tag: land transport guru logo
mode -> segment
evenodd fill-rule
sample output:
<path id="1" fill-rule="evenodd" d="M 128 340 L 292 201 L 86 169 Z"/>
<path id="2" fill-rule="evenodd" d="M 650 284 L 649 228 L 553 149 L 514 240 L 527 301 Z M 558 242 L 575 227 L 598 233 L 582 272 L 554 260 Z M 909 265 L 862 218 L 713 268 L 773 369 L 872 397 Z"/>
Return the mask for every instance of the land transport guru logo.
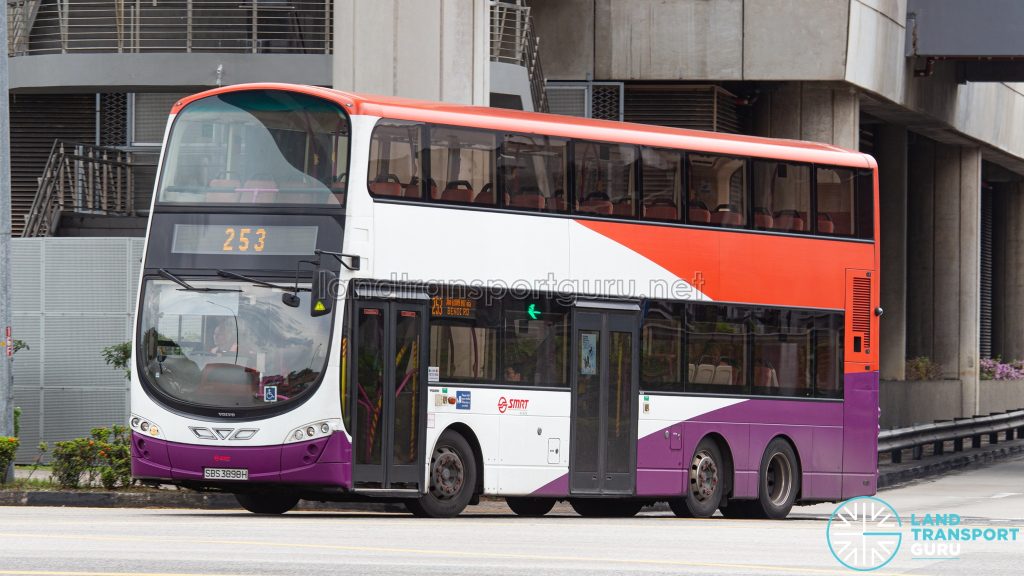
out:
<path id="1" fill-rule="evenodd" d="M 893 560 L 902 543 L 902 521 L 895 509 L 883 500 L 872 497 L 858 497 L 843 502 L 833 511 L 826 528 L 826 537 L 830 551 L 837 561 L 849 569 L 860 571 L 869 571 L 879 569 Z"/>
<path id="2" fill-rule="evenodd" d="M 864 496 L 851 499 L 840 504 L 831 515 L 826 530 L 826 537 L 830 552 L 839 563 L 850 569 L 858 571 L 874 571 L 893 561 L 903 544 L 903 521 L 892 506 L 880 498 Z M 964 542 L 1000 542 L 1013 543 L 1018 541 L 1020 528 L 965 527 L 959 514 L 948 513 L 922 514 L 911 514 L 909 518 L 910 552 L 914 560 L 959 560 Z"/>

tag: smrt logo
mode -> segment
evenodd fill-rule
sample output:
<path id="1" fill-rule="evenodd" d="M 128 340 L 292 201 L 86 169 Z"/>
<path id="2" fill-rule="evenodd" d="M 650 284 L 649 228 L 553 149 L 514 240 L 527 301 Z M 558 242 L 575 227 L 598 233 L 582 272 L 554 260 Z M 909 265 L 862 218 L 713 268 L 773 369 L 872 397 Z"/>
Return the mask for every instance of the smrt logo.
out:
<path id="1" fill-rule="evenodd" d="M 214 462 L 229 462 L 231 461 L 231 457 L 226 455 L 214 455 L 213 458 Z"/>
<path id="2" fill-rule="evenodd" d="M 499 413 L 504 414 L 508 409 L 519 410 L 525 410 L 528 406 L 529 399 L 508 399 L 502 395 L 499 400 L 497 405 Z"/>

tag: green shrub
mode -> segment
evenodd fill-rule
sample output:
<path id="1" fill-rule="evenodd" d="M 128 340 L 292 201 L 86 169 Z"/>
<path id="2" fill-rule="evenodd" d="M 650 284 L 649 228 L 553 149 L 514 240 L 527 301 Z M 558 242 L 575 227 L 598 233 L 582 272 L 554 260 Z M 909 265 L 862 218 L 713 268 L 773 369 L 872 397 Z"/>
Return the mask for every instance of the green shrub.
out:
<path id="1" fill-rule="evenodd" d="M 125 378 L 129 379 L 131 375 L 130 361 L 131 359 L 131 342 L 126 342 L 117 344 L 104 348 L 101 353 L 106 363 L 117 369 L 124 370 Z"/>
<path id="2" fill-rule="evenodd" d="M 13 460 L 19 446 L 19 440 L 15 437 L 10 437 L 0 436 L 0 482 L 6 482 L 6 476 L 11 463 Z"/>
<path id="3" fill-rule="evenodd" d="M 98 480 L 104 488 L 110 489 L 132 485 L 130 462 L 130 436 L 126 426 L 114 426 L 110 428 L 96 428 L 91 431 L 90 437 L 55 443 L 52 455 L 53 476 L 62 488 L 77 488 L 81 486 L 93 486 Z"/>
<path id="4" fill-rule="evenodd" d="M 921 356 L 907 359 L 905 380 L 937 380 L 941 378 L 941 368 L 929 358 L 925 356 Z"/>

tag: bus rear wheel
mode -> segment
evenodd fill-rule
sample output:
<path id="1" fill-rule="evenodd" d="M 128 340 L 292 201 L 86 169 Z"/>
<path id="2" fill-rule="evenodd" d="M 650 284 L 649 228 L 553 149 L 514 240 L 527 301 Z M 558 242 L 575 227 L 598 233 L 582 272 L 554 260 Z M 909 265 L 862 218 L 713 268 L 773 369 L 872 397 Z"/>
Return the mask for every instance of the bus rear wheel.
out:
<path id="1" fill-rule="evenodd" d="M 551 511 L 555 503 L 555 498 L 523 497 L 507 497 L 506 502 L 512 512 L 519 516 L 528 517 L 541 517 Z"/>
<path id="2" fill-rule="evenodd" d="M 579 498 L 581 499 L 570 499 L 570 505 L 577 514 L 584 517 L 600 517 L 621 518 L 634 516 L 644 507 L 644 502 L 624 499 Z"/>
<path id="3" fill-rule="evenodd" d="M 248 511 L 256 514 L 273 515 L 283 514 L 289 511 L 295 507 L 300 499 L 297 495 L 285 493 L 239 493 L 234 495 L 239 504 Z"/>
<path id="4" fill-rule="evenodd" d="M 769 444 L 762 458 L 759 471 L 759 498 L 754 503 L 759 504 L 756 511 L 758 516 L 771 519 L 785 519 L 791 510 L 801 487 L 801 479 L 799 465 L 795 452 L 789 442 L 781 438 L 775 438 Z"/>
<path id="5" fill-rule="evenodd" d="M 462 435 L 451 430 L 446 430 L 439 438 L 431 455 L 429 470 L 429 490 L 419 498 L 405 501 L 407 509 L 417 516 L 438 518 L 453 517 L 461 513 L 472 499 L 476 485 L 476 464 L 471 447 Z"/>

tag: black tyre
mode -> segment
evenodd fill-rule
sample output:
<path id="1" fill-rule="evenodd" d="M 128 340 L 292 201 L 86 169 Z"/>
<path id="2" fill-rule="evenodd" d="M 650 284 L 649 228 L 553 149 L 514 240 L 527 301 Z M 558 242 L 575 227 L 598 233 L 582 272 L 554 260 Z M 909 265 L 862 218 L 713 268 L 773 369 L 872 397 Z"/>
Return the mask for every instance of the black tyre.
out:
<path id="1" fill-rule="evenodd" d="M 476 463 L 471 447 L 462 435 L 451 430 L 446 430 L 439 438 L 431 455 L 429 471 L 429 487 L 427 493 L 415 500 L 409 500 L 405 503 L 408 510 L 417 516 L 439 518 L 454 517 L 461 513 L 473 498 L 477 476 Z"/>
<path id="2" fill-rule="evenodd" d="M 614 517 L 618 518 L 635 516 L 644 506 L 644 502 L 625 499 L 613 499 L 584 498 L 580 499 L 570 499 L 570 504 L 576 513 L 584 517 Z"/>
<path id="3" fill-rule="evenodd" d="M 526 517 L 538 517 L 543 516 L 552 510 L 556 500 L 552 498 L 522 497 L 507 497 L 506 502 L 509 507 L 516 515 Z"/>
<path id="4" fill-rule="evenodd" d="M 801 487 L 801 474 L 798 460 L 792 446 L 783 438 L 775 438 L 768 445 L 762 457 L 759 472 L 759 493 L 755 512 L 757 516 L 772 519 L 784 519 L 791 511 Z"/>
<path id="5" fill-rule="evenodd" d="M 724 494 L 725 482 L 729 472 L 726 467 L 719 448 L 716 442 L 710 438 L 704 438 L 697 446 L 692 457 L 689 472 L 689 480 L 686 494 L 680 503 L 685 509 L 689 516 L 699 518 L 711 517 L 718 508 Z M 686 517 L 686 514 L 680 514 L 673 506 L 673 511 L 679 516 Z"/>
<path id="6" fill-rule="evenodd" d="M 236 499 L 243 508 L 255 514 L 278 515 L 286 513 L 295 507 L 300 499 L 298 496 L 286 493 L 249 493 L 247 494 L 235 494 Z"/>
<path id="7" fill-rule="evenodd" d="M 730 499 L 726 506 L 721 506 L 720 510 L 724 517 L 732 519 L 742 519 L 759 518 L 764 514 L 761 510 L 759 501 L 753 500 L 736 500 Z"/>

